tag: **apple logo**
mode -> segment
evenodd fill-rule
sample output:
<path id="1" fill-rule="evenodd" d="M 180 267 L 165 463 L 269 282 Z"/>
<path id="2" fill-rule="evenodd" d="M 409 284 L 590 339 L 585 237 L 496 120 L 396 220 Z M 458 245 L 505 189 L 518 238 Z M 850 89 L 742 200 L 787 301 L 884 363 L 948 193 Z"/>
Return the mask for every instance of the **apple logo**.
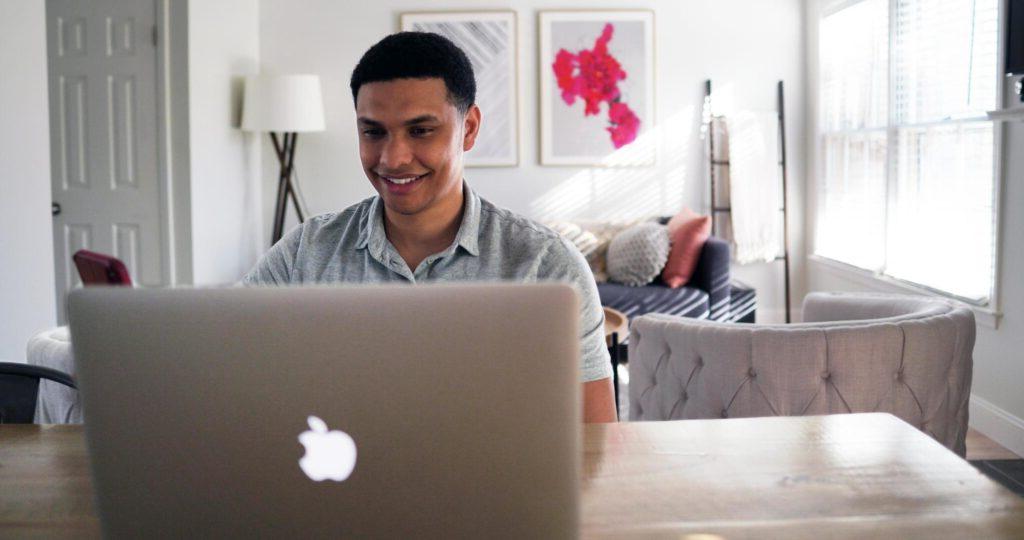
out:
<path id="1" fill-rule="evenodd" d="M 345 480 L 349 477 L 355 466 L 357 453 L 355 443 L 351 436 L 344 432 L 336 430 L 330 431 L 323 420 L 315 416 L 309 416 L 307 421 L 311 430 L 303 432 L 298 436 L 299 442 L 304 446 L 306 453 L 299 461 L 299 465 L 303 472 L 311 479 L 318 482 L 327 479 L 340 482 Z"/>

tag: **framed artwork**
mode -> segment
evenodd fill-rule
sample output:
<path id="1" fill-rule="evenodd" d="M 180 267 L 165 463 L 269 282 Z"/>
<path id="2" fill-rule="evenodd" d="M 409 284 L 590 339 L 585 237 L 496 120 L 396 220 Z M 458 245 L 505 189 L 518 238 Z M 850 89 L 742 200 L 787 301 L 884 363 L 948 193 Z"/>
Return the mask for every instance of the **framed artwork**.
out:
<path id="1" fill-rule="evenodd" d="M 651 137 L 654 117 L 654 11 L 542 11 L 539 15 L 540 147 L 541 165 L 602 166 L 649 166 L 655 163 L 655 141 Z"/>
<path id="2" fill-rule="evenodd" d="M 480 11 L 476 12 L 411 12 L 401 14 L 400 28 L 404 31 L 421 31 L 437 33 L 450 39 L 464 51 L 473 65 L 477 88 L 476 100 L 482 114 L 481 130 L 474 146 L 466 155 L 466 167 L 517 166 L 519 159 L 519 120 L 517 66 L 517 19 L 514 11 Z"/>

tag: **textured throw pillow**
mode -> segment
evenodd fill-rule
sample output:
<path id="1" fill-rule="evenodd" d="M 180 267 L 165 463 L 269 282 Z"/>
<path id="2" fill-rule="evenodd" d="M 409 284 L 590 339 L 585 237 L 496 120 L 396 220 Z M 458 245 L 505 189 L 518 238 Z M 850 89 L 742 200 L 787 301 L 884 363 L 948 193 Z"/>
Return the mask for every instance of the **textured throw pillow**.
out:
<path id="1" fill-rule="evenodd" d="M 609 281 L 609 277 L 607 273 L 607 261 L 606 257 L 608 248 L 612 239 L 624 230 L 639 222 L 631 221 L 629 222 L 581 222 L 579 226 L 595 235 L 598 240 L 598 244 L 593 252 L 587 255 L 587 259 L 597 282 L 601 283 Z"/>
<path id="2" fill-rule="evenodd" d="M 669 288 L 676 288 L 685 285 L 690 279 L 695 269 L 704 245 L 710 234 L 711 226 L 711 217 L 698 215 L 688 209 L 685 209 L 670 220 L 667 226 L 670 236 L 671 246 L 667 262 L 662 273 L 662 279 Z"/>
<path id="3" fill-rule="evenodd" d="M 667 226 L 649 222 L 636 225 L 624 230 L 612 239 L 609 245 L 606 257 L 607 261 L 607 272 L 610 279 L 631 286 L 641 286 L 650 283 L 662 270 L 668 258 L 670 243 Z"/>

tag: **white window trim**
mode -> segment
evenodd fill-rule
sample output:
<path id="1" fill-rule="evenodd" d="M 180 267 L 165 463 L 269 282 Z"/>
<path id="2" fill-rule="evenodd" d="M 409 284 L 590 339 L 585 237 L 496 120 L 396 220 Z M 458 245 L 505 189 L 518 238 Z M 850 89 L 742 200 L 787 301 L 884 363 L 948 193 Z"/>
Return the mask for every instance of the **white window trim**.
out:
<path id="1" fill-rule="evenodd" d="M 870 271 L 816 254 L 809 254 L 808 260 L 822 269 L 830 272 L 839 277 L 866 287 L 875 292 L 919 295 L 951 299 L 961 303 L 973 311 L 978 323 L 988 328 L 997 329 L 1003 313 L 991 307 L 991 303 L 985 306 L 969 303 L 960 298 L 879 273 Z"/>
<path id="2" fill-rule="evenodd" d="M 817 254 L 815 234 L 809 234 L 807 260 L 839 277 L 848 279 L 877 292 L 909 293 L 956 300 L 971 308 L 980 324 L 991 329 L 997 329 L 1002 316 L 1001 305 L 1001 292 L 1003 249 L 1003 184 L 1005 180 L 1005 164 L 1003 159 L 1005 140 L 1003 121 L 993 121 L 994 148 L 993 187 L 993 230 L 995 235 L 993 284 L 991 297 L 985 305 L 970 302 L 949 293 L 891 277 L 883 273 L 865 269 Z M 821 125 L 820 76 L 820 41 L 819 32 L 821 20 L 829 15 L 858 3 L 864 0 L 819 0 L 818 8 L 809 14 L 814 22 L 813 41 L 814 45 L 809 57 L 811 75 L 808 80 L 813 86 L 813 105 L 808 120 L 813 128 L 813 135 L 811 159 L 815 178 L 809 194 L 813 201 L 809 206 L 811 220 L 807 222 L 812 227 L 816 226 L 821 204 L 820 191 L 821 181 L 824 177 L 823 142 L 825 131 Z M 1007 78 L 1004 74 L 1007 0 L 998 0 L 997 17 L 997 76 L 996 95 L 997 109 L 1004 107 L 1004 93 Z M 894 8 L 893 0 L 889 0 L 890 11 Z M 894 21 L 890 12 L 890 24 Z M 890 78 L 893 69 L 890 62 Z M 889 88 L 890 94 L 893 88 L 890 82 Z"/>
<path id="3" fill-rule="evenodd" d="M 818 20 L 828 16 L 864 1 L 865 0 L 821 0 L 821 8 L 818 16 Z"/>

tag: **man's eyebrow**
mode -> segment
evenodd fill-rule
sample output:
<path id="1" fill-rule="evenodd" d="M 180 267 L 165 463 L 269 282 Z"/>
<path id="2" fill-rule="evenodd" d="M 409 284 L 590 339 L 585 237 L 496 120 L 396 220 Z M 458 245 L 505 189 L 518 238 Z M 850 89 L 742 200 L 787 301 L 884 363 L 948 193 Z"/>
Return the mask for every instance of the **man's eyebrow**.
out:
<path id="1" fill-rule="evenodd" d="M 411 119 L 404 122 L 403 125 L 410 126 L 423 123 L 438 122 L 440 121 L 435 115 L 426 114 Z"/>
<path id="2" fill-rule="evenodd" d="M 440 119 L 436 116 L 429 114 L 418 116 L 403 122 L 403 126 L 411 126 L 426 123 L 439 123 Z M 379 127 L 384 125 L 380 122 L 364 117 L 358 117 L 356 122 L 370 126 Z"/>

